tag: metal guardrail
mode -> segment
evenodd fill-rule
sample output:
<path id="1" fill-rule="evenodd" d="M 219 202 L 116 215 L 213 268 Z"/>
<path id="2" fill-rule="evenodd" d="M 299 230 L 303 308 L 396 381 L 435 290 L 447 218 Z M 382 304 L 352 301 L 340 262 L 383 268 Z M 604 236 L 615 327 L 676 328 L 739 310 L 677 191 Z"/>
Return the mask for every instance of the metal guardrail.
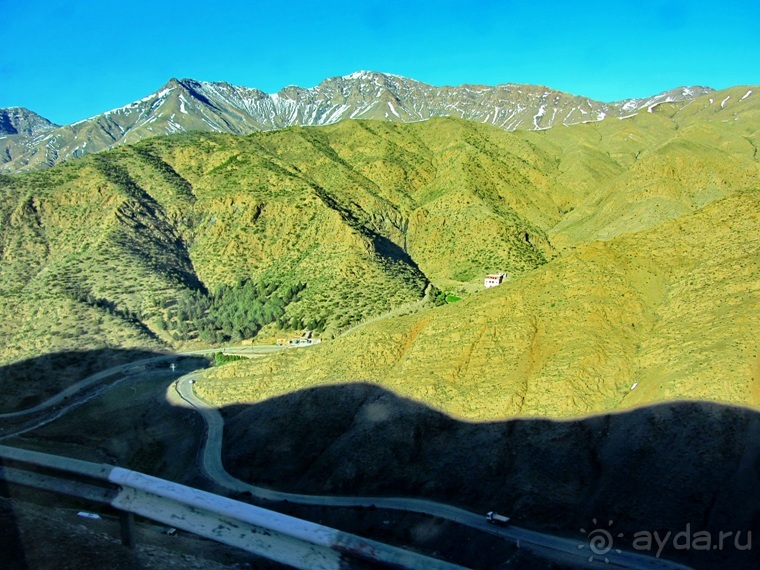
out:
<path id="1" fill-rule="evenodd" d="M 98 464 L 0 445 L 0 479 L 12 483 L 79 498 L 102 505 L 114 507 L 122 513 L 122 542 L 130 547 L 134 545 L 134 518 L 135 514 L 298 568 L 309 569 L 338 569 L 369 562 L 373 567 L 455 570 L 461 567 L 436 559 L 317 524 L 141 473 L 103 464 Z"/>

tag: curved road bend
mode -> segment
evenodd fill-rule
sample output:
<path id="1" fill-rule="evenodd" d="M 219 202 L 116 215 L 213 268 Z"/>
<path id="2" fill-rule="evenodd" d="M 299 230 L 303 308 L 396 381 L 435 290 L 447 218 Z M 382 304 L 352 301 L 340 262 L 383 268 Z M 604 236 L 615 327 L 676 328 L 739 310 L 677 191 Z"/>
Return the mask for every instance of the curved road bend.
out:
<path id="1" fill-rule="evenodd" d="M 132 369 L 158 362 L 175 359 L 182 356 L 198 356 L 220 352 L 241 355 L 261 355 L 284 349 L 285 347 L 271 345 L 260 345 L 247 347 L 228 347 L 175 353 L 152 357 L 132 362 L 106 369 L 87 377 L 72 385 L 45 401 L 33 407 L 13 412 L 0 413 L 0 419 L 10 419 L 32 414 L 57 405 L 74 395 L 88 388 L 94 384 L 110 376 L 121 373 L 125 373 Z"/>
<path id="2" fill-rule="evenodd" d="M 688 567 L 642 555 L 611 550 L 604 556 L 592 556 L 586 545 L 578 541 L 560 538 L 513 526 L 503 528 L 493 526 L 485 521 L 484 516 L 441 503 L 421 499 L 376 497 L 341 497 L 297 494 L 280 492 L 251 485 L 235 478 L 225 471 L 221 461 L 223 425 L 221 414 L 194 395 L 191 381 L 200 374 L 196 372 L 180 377 L 176 384 L 177 393 L 202 415 L 207 425 L 207 432 L 200 455 L 201 468 L 207 476 L 225 488 L 241 492 L 248 492 L 261 499 L 284 501 L 309 505 L 344 507 L 357 506 L 409 511 L 440 517 L 498 536 L 509 539 L 542 555 L 580 567 L 598 568 L 600 561 L 608 567 L 615 568 L 688 570 Z M 219 351 L 254 356 L 289 348 L 278 346 L 216 348 L 157 356 L 109 368 L 85 378 L 40 404 L 25 410 L 0 414 L 0 419 L 14 418 L 39 412 L 55 406 L 107 377 L 149 364 L 186 356 L 209 354 Z M 88 399 L 71 401 L 40 422 L 47 423 L 60 417 Z M 40 426 L 36 425 L 24 427 L 24 432 Z M 18 434 L 3 434 L 2 439 Z M 102 391 L 90 395 L 98 396 Z"/>
<path id="3" fill-rule="evenodd" d="M 223 352 L 250 357 L 260 356 L 286 348 L 281 346 L 269 345 L 260 345 L 251 347 L 227 347 L 184 352 L 152 357 L 113 367 L 94 374 L 70 386 L 66 389 L 47 400 L 31 408 L 14 412 L 0 414 L 0 420 L 24 417 L 48 409 L 48 413 L 41 416 L 36 420 L 14 428 L 7 432 L 4 427 L 0 427 L 0 440 L 5 440 L 37 429 L 58 419 L 124 381 L 126 376 L 120 378 L 82 394 L 82 392 L 108 377 L 153 363 L 175 359 L 182 356 L 197 356 L 219 352 Z M 65 405 L 56 407 L 65 401 Z M 76 394 L 80 397 L 73 398 Z"/>
<path id="4" fill-rule="evenodd" d="M 201 373 L 194 372 L 177 379 L 176 388 L 179 396 L 199 412 L 207 424 L 207 432 L 199 456 L 200 467 L 206 476 L 223 487 L 238 492 L 247 492 L 258 498 L 273 501 L 286 501 L 299 504 L 335 507 L 373 507 L 414 512 L 439 517 L 513 541 L 520 547 L 525 547 L 543 556 L 579 567 L 597 568 L 604 567 L 609 568 L 689 570 L 687 566 L 631 552 L 611 550 L 603 555 L 594 555 L 583 541 L 562 538 L 514 526 L 498 527 L 487 522 L 483 514 L 476 514 L 453 506 L 424 499 L 376 497 L 349 497 L 287 493 L 255 486 L 235 478 L 225 470 L 221 460 L 222 452 L 224 421 L 219 411 L 196 396 L 193 390 L 193 382 Z"/>

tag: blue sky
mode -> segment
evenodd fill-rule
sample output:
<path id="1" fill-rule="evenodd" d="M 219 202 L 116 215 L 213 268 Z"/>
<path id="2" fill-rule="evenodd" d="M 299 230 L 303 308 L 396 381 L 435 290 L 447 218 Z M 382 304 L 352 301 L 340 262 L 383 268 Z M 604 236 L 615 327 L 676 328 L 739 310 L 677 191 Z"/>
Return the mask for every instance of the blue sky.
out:
<path id="1" fill-rule="evenodd" d="M 364 69 L 395 73 L 437 85 L 519 83 L 539 84 L 604 101 L 651 95 L 681 85 L 708 85 L 717 89 L 760 82 L 760 3 L 751 1 L 647 0 L 626 3 L 555 1 L 410 1 L 413 6 L 391 0 L 261 2 L 128 0 L 123 1 L 0 0 L 0 107 L 24 106 L 62 125 L 129 103 L 157 90 L 172 77 L 227 82 L 274 92 L 291 83 L 310 88 L 325 78 Z"/>

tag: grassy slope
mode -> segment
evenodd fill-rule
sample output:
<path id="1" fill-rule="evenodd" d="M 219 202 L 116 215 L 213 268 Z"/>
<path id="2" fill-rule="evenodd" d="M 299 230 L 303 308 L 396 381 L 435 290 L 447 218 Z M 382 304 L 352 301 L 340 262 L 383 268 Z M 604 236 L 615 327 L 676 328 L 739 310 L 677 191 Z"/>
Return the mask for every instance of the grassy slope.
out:
<path id="1" fill-rule="evenodd" d="M 505 391 L 497 379 L 477 388 L 510 414 L 523 410 L 593 410 L 616 405 L 626 384 L 637 377 L 633 367 L 643 346 L 654 345 L 647 335 L 664 300 L 646 297 L 623 252 L 613 256 L 614 244 L 581 246 L 557 259 L 558 251 L 587 240 L 644 233 L 650 242 L 634 256 L 643 273 L 665 271 L 647 257 L 665 246 L 664 258 L 684 245 L 668 238 L 674 217 L 689 227 L 708 223 L 709 218 L 689 216 L 719 198 L 757 185 L 757 98 L 738 88 L 699 99 L 687 106 L 661 105 L 637 117 L 517 134 L 451 118 L 412 124 L 350 121 L 324 128 L 296 128 L 247 136 L 196 134 L 153 139 L 57 167 L 46 172 L 0 179 L 0 288 L 4 362 L 28 355 L 77 348 L 115 346 L 157 347 L 175 342 L 159 325 L 173 301 L 185 291 L 235 283 L 239 279 L 300 281 L 307 284 L 298 301 L 287 307 L 286 319 L 295 329 L 311 320 L 324 322 L 329 333 L 419 299 L 428 282 L 446 290 L 478 290 L 485 272 L 502 269 L 520 277 L 505 289 L 532 293 L 500 313 L 503 322 L 477 342 L 493 346 L 484 361 L 521 385 Z M 426 328 L 410 316 L 388 335 L 391 352 L 415 339 L 420 326 L 435 339 L 416 346 L 415 359 L 422 373 L 415 381 L 430 401 L 446 402 L 469 390 L 450 381 L 474 373 L 465 338 L 480 334 L 488 316 L 474 309 L 503 292 L 480 295 L 452 310 L 452 321 Z M 570 337 L 555 373 L 559 402 L 553 402 L 551 386 L 536 403 L 530 381 L 554 353 L 535 355 L 533 345 L 555 318 L 585 329 L 603 348 Z M 609 287 L 630 291 L 631 331 L 609 331 L 607 319 L 596 316 L 605 306 L 620 313 L 619 300 Z M 374 333 L 358 344 L 372 343 L 346 370 L 345 377 L 363 376 L 372 352 L 387 360 L 382 333 Z M 550 316 L 567 305 L 569 294 L 584 299 L 577 312 Z M 438 355 L 444 342 L 451 342 L 455 360 L 441 360 Z M 474 404 L 461 403 L 460 414 L 488 415 Z M 695 242 L 712 247 L 711 234 L 699 234 Z M 700 262 L 717 264 L 726 254 L 717 254 Z M 554 262 L 531 277 L 530 272 L 552 258 Z M 587 306 L 593 309 L 587 323 L 580 323 Z M 396 373 L 417 373 L 405 363 Z"/>
<path id="2" fill-rule="evenodd" d="M 596 239 L 606 239 L 652 227 L 664 221 L 696 211 L 713 201 L 735 190 L 755 185 L 760 175 L 756 149 L 759 141 L 760 101 L 757 96 L 742 97 L 749 89 L 737 87 L 701 97 L 686 106 L 678 104 L 664 104 L 629 119 L 604 121 L 572 128 L 554 129 L 537 134 L 528 134 L 540 145 L 553 145 L 560 161 L 561 180 L 579 198 L 574 207 L 549 233 L 553 244 L 561 248 Z"/>
<path id="3" fill-rule="evenodd" d="M 291 216 L 308 228 L 321 230 L 320 235 L 333 235 L 334 227 L 302 218 L 312 216 L 310 204 L 320 202 L 339 215 L 341 223 L 355 230 L 354 237 L 369 241 L 375 250 L 398 256 L 408 253 L 428 278 L 441 287 L 452 281 L 452 274 L 462 273 L 461 267 L 475 268 L 464 281 L 478 280 L 485 267 L 502 264 L 515 271 L 529 269 L 543 262 L 544 254 L 549 248 L 533 220 L 546 205 L 519 212 L 505 203 L 505 197 L 531 182 L 524 180 L 523 171 L 528 169 L 548 187 L 548 176 L 539 174 L 539 167 L 521 165 L 512 172 L 510 164 L 493 161 L 489 154 L 517 163 L 510 146 L 521 141 L 495 129 L 462 121 L 439 120 L 415 125 L 397 125 L 382 123 L 347 122 L 321 129 L 293 129 L 234 140 L 237 146 L 203 184 L 209 183 L 228 192 L 236 189 L 264 204 L 282 200 L 288 208 L 306 208 L 304 215 L 290 211 Z M 517 238 L 525 231 L 535 233 L 537 247 Z M 290 244 L 270 253 L 279 256 L 287 254 Z M 280 233 L 292 237 L 297 228 L 286 228 Z M 530 155 L 532 150 L 522 143 L 521 154 Z M 486 187 L 499 180 L 498 192 Z M 256 236 L 241 235 L 245 245 Z M 351 238 L 336 234 L 337 240 Z M 487 168 L 480 167 L 478 163 L 489 163 Z M 179 157 L 166 160 L 179 163 Z"/>
<path id="4" fill-rule="evenodd" d="M 216 403 L 255 402 L 308 386 L 357 381 L 370 381 L 460 418 L 490 420 L 522 415 L 568 417 L 671 399 L 693 398 L 760 406 L 760 364 L 757 341 L 760 329 L 751 317 L 760 310 L 758 249 L 760 194 L 754 189 L 727 196 L 699 212 L 639 233 L 584 245 L 545 266 L 493 290 L 485 291 L 458 303 L 419 314 L 373 323 L 335 342 L 302 351 L 291 351 L 252 362 L 238 363 L 210 372 L 197 388 L 201 395 Z"/>
<path id="5" fill-rule="evenodd" d="M 550 160 L 523 141 L 498 130 L 457 120 L 439 120 L 416 125 L 389 125 L 348 122 L 323 129 L 294 129 L 245 137 L 199 134 L 149 140 L 33 174 L 3 178 L 0 205 L 0 292 L 5 300 L 1 322 L 6 339 L 0 358 L 7 361 L 42 352 L 102 346 L 159 346 L 173 341 L 158 325 L 165 309 L 183 291 L 233 284 L 240 279 L 301 281 L 308 285 L 286 315 L 296 328 L 309 320 L 323 320 L 331 332 L 420 298 L 430 280 L 441 287 L 477 283 L 484 272 L 500 268 L 519 273 L 541 264 L 551 252 L 543 228 L 555 221 L 550 194 L 551 176 L 541 172 Z M 534 187 L 545 189 L 539 202 L 525 199 Z"/>
<path id="6" fill-rule="evenodd" d="M 21 185 L 11 178 L 2 199 L 2 270 L 0 274 L 0 291 L 3 297 L 1 326 L 5 342 L 3 348 L 4 360 L 28 354 L 53 352 L 67 348 L 110 346 L 157 346 L 156 338 L 140 324 L 127 316 L 126 312 L 139 310 L 150 289 L 156 296 L 173 286 L 171 272 L 183 272 L 182 260 L 176 258 L 165 264 L 166 270 L 161 273 L 153 272 L 146 261 L 172 256 L 171 230 L 161 223 L 160 212 L 150 212 L 119 185 L 109 180 L 91 163 L 73 163 L 53 172 L 25 177 Z M 161 229 L 151 240 L 141 233 L 141 224 L 146 220 Z M 116 308 L 109 312 L 97 305 L 96 300 L 108 299 Z M 81 298 L 84 291 L 91 293 L 93 299 L 88 303 Z M 139 252 L 134 249 L 134 240 L 144 245 Z M 143 290 L 135 290 L 135 282 L 139 282 Z"/>

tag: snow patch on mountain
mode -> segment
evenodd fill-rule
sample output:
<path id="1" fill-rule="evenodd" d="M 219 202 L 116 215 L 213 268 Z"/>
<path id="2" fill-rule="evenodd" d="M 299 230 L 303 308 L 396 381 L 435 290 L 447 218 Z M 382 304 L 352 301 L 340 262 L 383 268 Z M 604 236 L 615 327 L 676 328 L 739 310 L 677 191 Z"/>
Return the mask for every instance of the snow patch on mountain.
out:
<path id="1" fill-rule="evenodd" d="M 48 144 L 55 149 L 57 161 L 155 135 L 197 130 L 246 134 L 295 126 L 322 126 L 350 118 L 355 119 L 413 122 L 449 116 L 490 124 L 508 131 L 519 129 L 541 130 L 557 126 L 630 117 L 646 108 L 650 112 L 662 102 L 690 100 L 711 90 L 701 87 L 685 87 L 645 99 L 631 99 L 616 103 L 605 103 L 537 86 L 505 83 L 497 86 L 467 85 L 456 87 L 437 87 L 397 75 L 366 71 L 358 71 L 348 75 L 328 78 L 310 89 L 290 85 L 271 95 L 252 88 L 234 86 L 227 83 L 172 79 L 158 91 L 132 103 L 54 131 L 60 136 L 52 141 L 26 140 L 26 162 L 18 160 L 24 169 L 35 168 L 33 159 L 37 146 Z M 5 164 L 4 171 L 13 171 L 14 166 Z M 87 149 L 80 143 L 84 140 L 91 141 Z"/>
<path id="2" fill-rule="evenodd" d="M 541 105 L 538 111 L 533 117 L 533 124 L 534 122 L 535 129 L 539 129 L 540 127 L 538 123 L 539 119 L 543 117 L 545 113 L 546 109 L 546 105 Z"/>

